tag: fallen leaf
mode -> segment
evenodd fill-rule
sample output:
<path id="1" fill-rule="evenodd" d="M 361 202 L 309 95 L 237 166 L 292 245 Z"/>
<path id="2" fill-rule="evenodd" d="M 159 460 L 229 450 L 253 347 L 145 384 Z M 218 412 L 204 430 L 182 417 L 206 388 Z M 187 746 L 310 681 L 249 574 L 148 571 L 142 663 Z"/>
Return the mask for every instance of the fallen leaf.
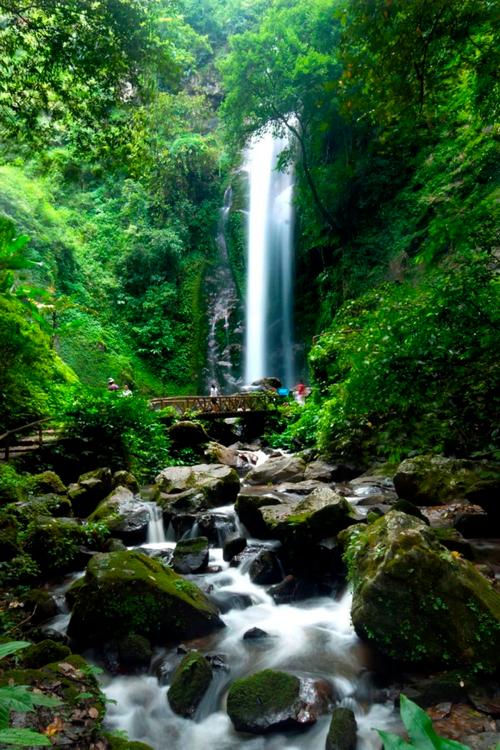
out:
<path id="1" fill-rule="evenodd" d="M 44 731 L 44 735 L 45 734 L 50 737 L 56 735 L 64 729 L 64 724 L 63 720 L 59 717 L 55 717 L 53 721 L 48 725 Z"/>

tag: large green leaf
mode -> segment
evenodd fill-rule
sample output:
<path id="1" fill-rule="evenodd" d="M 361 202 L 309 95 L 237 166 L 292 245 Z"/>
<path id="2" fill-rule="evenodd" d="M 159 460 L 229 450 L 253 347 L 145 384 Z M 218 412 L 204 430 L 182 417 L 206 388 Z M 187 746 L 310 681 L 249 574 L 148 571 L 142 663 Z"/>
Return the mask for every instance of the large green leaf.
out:
<path id="1" fill-rule="evenodd" d="M 384 750 L 415 750 L 414 746 L 409 744 L 403 739 L 399 736 L 392 733 L 383 731 L 381 730 L 377 730 L 379 735 L 383 741 L 384 745 Z"/>
<path id="2" fill-rule="evenodd" d="M 12 654 L 31 645 L 29 641 L 13 641 L 1 644 L 0 645 L 0 659 Z"/>
<path id="3" fill-rule="evenodd" d="M 438 736 L 434 729 L 430 718 L 423 709 L 405 696 L 401 694 L 400 698 L 401 704 L 401 717 L 407 729 L 409 736 L 415 747 L 421 750 L 470 750 L 467 746 L 452 740 L 445 739 Z"/>
<path id="4" fill-rule="evenodd" d="M 24 747 L 39 746 L 50 746 L 51 744 L 49 738 L 39 733 L 29 729 L 0 729 L 0 743 Z"/>

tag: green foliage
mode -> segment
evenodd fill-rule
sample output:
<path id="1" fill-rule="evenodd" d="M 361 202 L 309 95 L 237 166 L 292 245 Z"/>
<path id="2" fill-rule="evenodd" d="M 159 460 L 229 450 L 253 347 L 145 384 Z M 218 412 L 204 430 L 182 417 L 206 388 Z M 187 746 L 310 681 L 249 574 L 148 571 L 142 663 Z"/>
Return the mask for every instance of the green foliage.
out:
<path id="1" fill-rule="evenodd" d="M 60 700 L 42 693 L 30 691 L 25 685 L 9 685 L 0 688 L 0 743 L 5 744 L 25 747 L 32 746 L 52 746 L 49 738 L 39 733 L 29 729 L 9 728 L 9 711 L 24 713 L 32 711 L 36 705 L 54 707 L 60 704 Z M 15 641 L 0 645 L 0 659 L 1 659 L 29 646 L 30 642 L 22 641 Z"/>
<path id="2" fill-rule="evenodd" d="M 420 707 L 402 694 L 400 695 L 401 715 L 411 742 L 407 742 L 399 736 L 385 731 L 377 730 L 384 743 L 384 750 L 470 750 L 468 747 L 456 741 L 443 738 L 438 735 L 433 728 L 431 720 L 425 712 Z"/>
<path id="3" fill-rule="evenodd" d="M 16 502 L 23 500 L 26 496 L 27 486 L 27 479 L 18 473 L 13 466 L 6 464 L 0 465 L 0 504 Z"/>
<path id="4" fill-rule="evenodd" d="M 85 449 L 92 452 L 104 465 L 108 465 L 115 469 L 127 468 L 136 476 L 142 479 L 149 478 L 169 463 L 169 443 L 163 427 L 156 412 L 151 409 L 147 401 L 136 395 L 129 397 L 122 397 L 119 392 L 99 392 L 83 389 L 74 394 L 74 400 L 67 409 L 65 419 L 67 438 L 73 438 L 85 445 Z"/>

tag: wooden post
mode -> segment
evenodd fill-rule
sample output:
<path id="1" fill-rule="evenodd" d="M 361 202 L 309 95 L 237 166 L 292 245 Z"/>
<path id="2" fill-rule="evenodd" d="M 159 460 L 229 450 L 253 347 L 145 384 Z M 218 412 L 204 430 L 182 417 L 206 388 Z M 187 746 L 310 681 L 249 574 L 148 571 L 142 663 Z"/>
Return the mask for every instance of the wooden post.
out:
<path id="1" fill-rule="evenodd" d="M 43 431 L 42 424 L 38 425 L 38 431 L 39 447 L 41 450 L 43 443 Z"/>

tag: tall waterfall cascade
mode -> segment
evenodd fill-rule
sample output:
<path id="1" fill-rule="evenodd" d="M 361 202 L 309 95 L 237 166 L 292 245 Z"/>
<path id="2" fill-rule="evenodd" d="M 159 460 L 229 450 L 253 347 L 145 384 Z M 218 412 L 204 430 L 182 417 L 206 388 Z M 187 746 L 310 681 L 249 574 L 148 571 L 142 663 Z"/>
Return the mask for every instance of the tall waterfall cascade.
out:
<path id="1" fill-rule="evenodd" d="M 213 270 L 207 279 L 208 295 L 207 317 L 208 319 L 207 362 L 204 375 L 205 387 L 208 391 L 211 383 L 215 382 L 222 392 L 232 393 L 240 382 L 235 364 L 240 357 L 239 333 L 241 329 L 240 306 L 237 290 L 230 266 L 225 233 L 227 220 L 232 204 L 232 191 L 230 187 L 225 191 L 223 207 L 220 212 L 216 241 L 218 252 L 217 261 Z"/>
<path id="2" fill-rule="evenodd" d="M 271 132 L 266 132 L 250 143 L 246 154 L 245 169 L 248 175 L 249 190 L 245 350 L 245 381 L 249 383 L 260 378 L 270 376 L 278 377 L 285 387 L 293 387 L 295 380 L 293 325 L 293 168 L 278 172 L 277 167 L 279 154 L 289 145 L 288 139 L 275 137 Z"/>

